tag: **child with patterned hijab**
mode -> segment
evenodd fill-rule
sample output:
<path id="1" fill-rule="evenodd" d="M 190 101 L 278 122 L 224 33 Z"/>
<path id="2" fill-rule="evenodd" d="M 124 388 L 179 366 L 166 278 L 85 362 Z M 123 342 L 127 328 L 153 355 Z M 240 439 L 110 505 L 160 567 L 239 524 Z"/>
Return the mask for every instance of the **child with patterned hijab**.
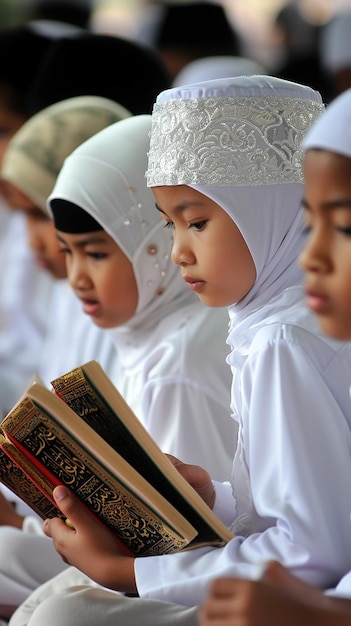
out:
<path id="1" fill-rule="evenodd" d="M 11 626 L 47 624 L 50 616 L 51 626 L 87 624 L 197 624 L 198 607 L 205 599 L 212 581 L 220 576 L 255 579 L 261 576 L 263 564 L 275 558 L 301 579 L 325 588 L 332 585 L 351 568 L 350 531 L 351 412 L 349 386 L 351 371 L 351 347 L 326 337 L 305 305 L 302 271 L 296 262 L 305 242 L 303 207 L 302 142 L 308 130 L 324 110 L 320 95 L 311 88 L 268 76 L 253 76 L 209 81 L 167 90 L 159 95 L 153 111 L 147 174 L 147 183 L 155 195 L 157 207 L 173 235 L 172 258 L 192 292 L 210 307 L 228 306 L 230 319 L 228 360 L 233 374 L 231 407 L 239 432 L 232 473 L 227 482 L 212 481 L 206 472 L 175 460 L 177 467 L 233 532 L 234 538 L 221 548 L 208 547 L 160 557 L 130 558 L 120 554 L 111 535 L 92 521 L 69 490 L 60 485 L 53 494 L 60 508 L 76 528 L 70 529 L 58 519 L 45 521 L 44 528 L 65 560 L 113 592 L 88 586 L 74 587 L 76 570 L 68 569 L 32 595 L 11 619 Z M 125 598 L 115 592 L 139 592 L 139 599 Z"/>
<path id="2" fill-rule="evenodd" d="M 54 378 L 90 359 L 98 359 L 108 375 L 113 376 L 116 370 L 117 354 L 111 338 L 82 314 L 80 304 L 69 288 L 64 257 L 60 251 L 55 229 L 46 207 L 46 200 L 53 188 L 64 159 L 81 143 L 103 128 L 131 115 L 124 107 L 108 99 L 92 96 L 82 96 L 54 104 L 31 118 L 18 130 L 8 144 L 3 160 L 1 174 L 8 205 L 14 211 L 21 212 L 26 224 L 29 245 L 37 264 L 36 271 L 48 273 L 53 280 L 53 289 L 47 303 L 46 314 L 50 321 L 38 359 L 37 373 L 48 387 Z M 0 494 L 0 551 L 2 555 L 0 562 L 0 616 L 6 616 L 27 597 L 32 590 L 66 567 L 42 532 L 42 522 L 29 510 L 26 516 L 22 506 L 18 513 Z M 14 496 L 1 485 L 1 491 L 12 501 Z M 39 552 L 46 555 L 43 559 L 36 558 Z M 6 612 L 3 607 L 8 604 Z"/>
<path id="3" fill-rule="evenodd" d="M 351 290 L 350 286 L 351 264 L 351 88 L 335 99 L 318 121 L 313 125 L 304 142 L 304 172 L 305 188 L 303 202 L 306 224 L 309 234 L 306 244 L 300 256 L 300 262 L 305 274 L 306 303 L 317 319 L 324 332 L 335 339 L 349 342 L 351 338 Z M 231 626 L 264 626 L 268 623 L 289 626 L 304 624 L 311 626 L 347 626 L 351 620 L 351 569 L 340 581 L 334 589 L 329 589 L 326 593 L 297 579 L 277 562 L 270 562 L 265 570 L 263 580 L 255 582 L 228 578 L 217 580 L 211 587 L 210 594 L 201 611 L 200 626 L 216 626 L 220 624 Z M 337 518 L 330 530 L 334 533 L 338 523 Z"/>

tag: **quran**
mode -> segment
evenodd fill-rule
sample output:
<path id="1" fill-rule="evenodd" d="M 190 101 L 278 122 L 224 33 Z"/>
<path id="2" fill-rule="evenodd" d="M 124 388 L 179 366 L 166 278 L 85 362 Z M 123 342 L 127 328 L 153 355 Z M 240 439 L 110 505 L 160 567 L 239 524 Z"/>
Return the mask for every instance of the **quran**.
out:
<path id="1" fill-rule="evenodd" d="M 89 361 L 52 381 L 52 390 L 48 389 L 38 380 L 34 380 L 0 425 L 0 481 L 24 501 L 42 518 L 64 517 L 56 506 L 52 494 L 53 488 L 60 483 L 69 487 L 94 516 L 110 528 L 127 553 L 139 556 L 166 554 L 207 545 L 222 546 L 234 536 L 177 470 L 146 430 L 97 361 Z"/>

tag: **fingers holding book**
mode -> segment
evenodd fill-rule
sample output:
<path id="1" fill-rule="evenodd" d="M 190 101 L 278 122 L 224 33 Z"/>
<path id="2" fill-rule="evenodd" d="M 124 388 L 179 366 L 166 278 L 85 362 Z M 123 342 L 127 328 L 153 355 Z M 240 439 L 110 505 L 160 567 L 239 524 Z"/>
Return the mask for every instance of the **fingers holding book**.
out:
<path id="1" fill-rule="evenodd" d="M 57 518 L 45 520 L 43 527 L 45 534 L 52 538 L 56 549 L 64 561 L 74 566 L 103 586 L 114 588 L 116 581 L 116 571 L 120 571 L 121 577 L 119 591 L 136 592 L 134 577 L 134 558 L 124 554 L 123 549 L 113 533 L 93 515 L 67 487 L 60 485 L 53 490 L 53 496 L 58 507 L 65 517 L 67 521 Z M 97 580 L 97 572 L 101 572 L 101 579 Z"/>

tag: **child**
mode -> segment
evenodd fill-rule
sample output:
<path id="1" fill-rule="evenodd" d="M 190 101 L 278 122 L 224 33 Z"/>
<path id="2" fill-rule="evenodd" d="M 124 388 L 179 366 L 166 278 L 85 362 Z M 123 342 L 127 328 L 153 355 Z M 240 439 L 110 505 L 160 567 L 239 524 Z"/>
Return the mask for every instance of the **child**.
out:
<path id="1" fill-rule="evenodd" d="M 305 288 L 308 307 L 315 315 L 323 331 L 337 340 L 347 341 L 351 340 L 351 244 L 350 240 L 351 208 L 351 88 L 333 101 L 308 134 L 304 143 L 306 153 L 304 159 L 305 187 L 303 204 L 309 237 L 299 260 L 305 272 Z M 268 623 L 295 626 L 302 623 L 311 626 L 341 626 L 351 623 L 351 572 L 347 573 L 334 590 L 325 595 L 320 591 L 297 580 L 277 563 L 270 563 L 264 575 L 264 581 L 254 582 L 222 579 L 215 582 L 201 612 L 200 626 L 237 626 L 264 626 Z"/>
<path id="2" fill-rule="evenodd" d="M 46 310 L 46 316 L 50 321 L 38 359 L 37 373 L 48 387 L 54 378 L 90 359 L 98 359 L 109 375 L 113 376 L 116 370 L 117 354 L 111 338 L 83 315 L 79 302 L 69 288 L 64 257 L 60 251 L 55 229 L 46 209 L 46 200 L 54 186 L 56 178 L 65 158 L 80 143 L 108 125 L 130 115 L 128 111 L 113 101 L 95 96 L 73 98 L 53 105 L 28 120 L 10 141 L 4 154 L 1 173 L 3 181 L 3 188 L 8 204 L 14 211 L 21 212 L 26 223 L 30 247 L 38 265 L 36 272 L 47 272 L 55 282 Z M 0 554 L 0 607 L 4 604 L 13 606 L 6 611 L 6 616 L 27 597 L 32 590 L 63 569 L 63 563 L 42 531 L 42 522 L 30 511 L 23 511 L 21 506 L 18 512 L 0 494 Z M 13 496 L 1 486 L 1 490 L 13 501 Z M 45 558 L 37 559 L 38 552 L 45 554 Z"/>
<path id="3" fill-rule="evenodd" d="M 301 143 L 307 130 L 324 110 L 319 94 L 309 88 L 265 75 L 211 81 L 165 91 L 159 95 L 153 113 L 147 177 L 163 219 L 172 226 L 173 242 L 172 257 L 192 291 L 209 307 L 229 306 L 231 352 L 228 358 L 233 370 L 232 411 L 240 427 L 231 483 L 211 482 L 207 473 L 178 461 L 178 467 L 218 515 L 230 526 L 236 536 L 222 548 L 209 547 L 166 556 L 133 559 L 119 554 L 112 536 L 89 519 L 69 490 L 60 485 L 54 493 L 59 506 L 76 528 L 72 531 L 57 519 L 45 521 L 44 527 L 64 559 L 104 586 L 118 591 L 139 592 L 137 601 L 103 589 L 71 588 L 72 574 L 71 568 L 32 595 L 14 617 L 10 626 L 47 624 L 50 614 L 52 626 L 85 623 L 197 624 L 197 606 L 206 598 L 210 583 L 221 575 L 255 579 L 261 574 L 262 564 L 275 557 L 300 578 L 322 587 L 330 586 L 350 568 L 350 524 L 351 494 L 348 487 L 351 464 L 351 408 L 348 395 L 351 359 L 350 350 L 325 337 L 319 330 L 312 314 L 306 310 L 298 257 L 304 242 L 303 224 Z"/>

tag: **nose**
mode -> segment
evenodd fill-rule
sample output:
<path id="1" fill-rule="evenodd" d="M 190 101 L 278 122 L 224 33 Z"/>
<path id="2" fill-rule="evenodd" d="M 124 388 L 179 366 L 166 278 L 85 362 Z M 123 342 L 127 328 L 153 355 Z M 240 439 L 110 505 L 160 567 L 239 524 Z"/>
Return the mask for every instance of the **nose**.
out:
<path id="1" fill-rule="evenodd" d="M 324 273 L 328 272 L 331 267 L 331 262 L 329 252 L 329 228 L 321 226 L 323 227 L 314 227 L 310 232 L 304 247 L 299 257 L 299 262 L 300 266 L 305 272 Z"/>
<path id="2" fill-rule="evenodd" d="M 91 281 L 89 276 L 85 269 L 85 265 L 79 258 L 73 254 L 69 254 L 71 255 L 66 256 L 66 263 L 68 280 L 70 285 L 72 289 L 76 292 L 82 291 L 91 287 Z"/>
<path id="3" fill-rule="evenodd" d="M 171 253 L 171 259 L 173 263 L 179 266 L 184 266 L 193 264 L 195 261 L 195 256 L 189 244 L 186 234 L 177 233 L 174 230 L 173 235 L 173 243 Z"/>

